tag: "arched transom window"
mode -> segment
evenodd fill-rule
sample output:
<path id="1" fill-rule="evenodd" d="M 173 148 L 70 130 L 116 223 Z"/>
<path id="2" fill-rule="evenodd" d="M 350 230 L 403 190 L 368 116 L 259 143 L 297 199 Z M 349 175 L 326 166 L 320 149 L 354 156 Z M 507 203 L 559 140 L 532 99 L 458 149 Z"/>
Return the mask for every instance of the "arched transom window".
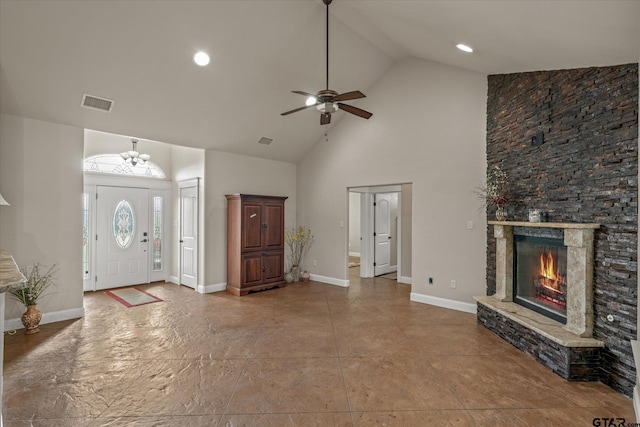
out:
<path id="1" fill-rule="evenodd" d="M 119 154 L 102 154 L 89 157 L 84 160 L 84 171 L 109 174 L 137 176 L 162 179 L 166 176 L 162 169 L 154 163 L 148 160 L 143 164 L 139 164 L 135 166 L 125 164 L 122 158 Z"/>

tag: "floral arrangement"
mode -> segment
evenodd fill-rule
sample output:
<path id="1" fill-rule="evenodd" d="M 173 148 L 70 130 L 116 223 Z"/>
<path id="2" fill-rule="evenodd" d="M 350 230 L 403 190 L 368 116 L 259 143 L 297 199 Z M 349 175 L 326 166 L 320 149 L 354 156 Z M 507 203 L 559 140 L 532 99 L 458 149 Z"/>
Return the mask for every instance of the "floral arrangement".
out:
<path id="1" fill-rule="evenodd" d="M 495 206 L 502 209 L 509 199 L 508 196 L 508 175 L 498 166 L 496 166 L 488 171 L 485 185 L 477 188 L 476 193 L 478 197 L 483 203 L 482 207 Z"/>
<path id="2" fill-rule="evenodd" d="M 303 259 L 313 242 L 314 237 L 311 233 L 311 230 L 303 226 L 294 227 L 285 229 L 285 240 L 290 250 L 289 256 L 292 267 L 299 267 Z"/>
<path id="3" fill-rule="evenodd" d="M 54 285 L 54 277 L 58 270 L 57 266 L 55 264 L 48 269 L 45 273 L 41 272 L 41 265 L 38 263 L 20 270 L 27 280 L 24 288 L 21 288 L 10 291 L 12 296 L 26 306 L 36 305 L 39 299 L 42 297 L 49 286 Z"/>

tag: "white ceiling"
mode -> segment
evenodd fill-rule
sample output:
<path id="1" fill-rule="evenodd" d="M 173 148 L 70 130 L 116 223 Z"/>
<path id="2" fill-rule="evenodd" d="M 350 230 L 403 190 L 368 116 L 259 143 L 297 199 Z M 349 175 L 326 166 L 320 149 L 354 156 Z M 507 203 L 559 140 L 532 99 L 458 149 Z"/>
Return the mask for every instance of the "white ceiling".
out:
<path id="1" fill-rule="evenodd" d="M 151 140 L 295 162 L 325 133 L 313 108 L 284 117 L 279 113 L 304 105 L 305 98 L 289 91 L 317 92 L 325 87 L 325 5 L 319 0 L 103 1 L 42 1 L 0 0 L 0 112 Z M 330 88 L 340 92 L 360 90 L 366 93 L 394 62 L 413 56 L 489 74 L 621 64 L 640 60 L 640 1 L 514 0 L 495 1 L 335 0 L 330 7 Z M 116 101 L 110 114 L 79 107 L 84 92 Z M 206 68 L 196 66 L 191 58 L 198 49 L 208 51 L 212 61 Z M 348 102 L 375 113 L 371 98 Z M 331 122 L 364 120 L 340 111 Z M 474 54 L 465 54 L 454 48 L 460 41 L 476 48 Z M 275 139 L 269 147 L 256 143 L 262 136 Z"/>

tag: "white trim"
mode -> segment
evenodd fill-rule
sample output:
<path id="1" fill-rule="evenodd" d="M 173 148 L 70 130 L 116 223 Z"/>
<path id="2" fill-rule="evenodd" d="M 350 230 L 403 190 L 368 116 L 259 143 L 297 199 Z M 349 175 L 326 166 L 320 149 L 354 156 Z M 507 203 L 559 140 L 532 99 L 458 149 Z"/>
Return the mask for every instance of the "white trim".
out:
<path id="1" fill-rule="evenodd" d="M 360 253 L 358 252 L 349 252 L 349 256 L 358 257 L 360 257 Z"/>
<path id="2" fill-rule="evenodd" d="M 636 385 L 633 390 L 633 403 L 634 411 L 636 416 L 636 420 L 640 419 L 639 417 L 640 413 L 640 392 L 638 389 L 638 385 Z"/>
<path id="3" fill-rule="evenodd" d="M 177 276 L 169 275 L 168 279 L 165 281 L 175 284 L 179 284 L 179 278 Z"/>
<path id="4" fill-rule="evenodd" d="M 343 287 L 349 287 L 349 280 L 346 280 L 328 277 L 314 274 L 310 274 L 310 280 L 338 286 Z"/>
<path id="5" fill-rule="evenodd" d="M 477 305 L 470 303 L 466 303 L 454 300 L 431 296 L 412 292 L 410 295 L 410 300 L 416 302 L 422 303 L 455 310 L 469 313 L 476 314 L 477 312 Z"/>
<path id="6" fill-rule="evenodd" d="M 115 176 L 100 174 L 93 174 L 86 172 L 84 174 L 84 185 L 91 185 L 102 186 L 123 187 L 142 188 L 162 190 L 170 190 L 173 182 L 164 180 L 142 178 L 130 175 L 122 176 Z"/>
<path id="7" fill-rule="evenodd" d="M 197 177 L 196 178 L 192 178 L 179 181 L 177 181 L 178 187 L 182 189 L 183 188 L 195 187 L 199 187 L 199 181 L 203 178 Z"/>
<path id="8" fill-rule="evenodd" d="M 349 187 L 347 191 L 362 193 L 385 193 L 402 192 L 402 184 L 392 184 L 390 185 L 371 186 L 359 187 Z"/>
<path id="9" fill-rule="evenodd" d="M 226 291 L 226 286 L 227 286 L 226 282 L 222 283 L 206 285 L 200 285 L 202 284 L 197 285 L 196 291 L 201 294 L 204 294 L 216 292 Z"/>
<path id="10" fill-rule="evenodd" d="M 55 312 L 43 313 L 40 325 L 56 322 L 74 319 L 78 319 L 84 317 L 85 311 L 83 306 L 78 308 L 70 309 Z M 15 318 L 13 319 L 6 319 L 4 326 L 4 331 L 16 330 L 24 328 L 20 318 Z"/>
<path id="11" fill-rule="evenodd" d="M 398 276 L 397 282 L 407 284 L 412 284 L 412 279 L 411 277 L 403 276 Z"/>

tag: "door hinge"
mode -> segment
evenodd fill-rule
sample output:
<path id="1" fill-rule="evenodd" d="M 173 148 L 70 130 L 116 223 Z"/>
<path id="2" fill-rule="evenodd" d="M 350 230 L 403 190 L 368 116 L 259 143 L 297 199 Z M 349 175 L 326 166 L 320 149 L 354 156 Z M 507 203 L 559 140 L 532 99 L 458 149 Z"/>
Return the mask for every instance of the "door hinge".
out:
<path id="1" fill-rule="evenodd" d="M 95 278 L 95 282 L 97 282 L 98 278 L 96 274 Z"/>
<path id="2" fill-rule="evenodd" d="M 373 236 L 376 237 L 377 235 L 376 231 L 375 233 L 374 231 Z"/>
<path id="3" fill-rule="evenodd" d="M 377 204 L 375 201 L 373 204 L 374 207 L 378 205 Z"/>
<path id="4" fill-rule="evenodd" d="M 374 268 L 376 266 L 376 262 L 374 262 L 373 264 Z"/>
<path id="5" fill-rule="evenodd" d="M 96 242 L 98 240 L 98 236 L 96 233 L 95 239 L 96 237 Z"/>
<path id="6" fill-rule="evenodd" d="M 98 193 L 96 193 L 96 201 L 98 198 Z"/>

